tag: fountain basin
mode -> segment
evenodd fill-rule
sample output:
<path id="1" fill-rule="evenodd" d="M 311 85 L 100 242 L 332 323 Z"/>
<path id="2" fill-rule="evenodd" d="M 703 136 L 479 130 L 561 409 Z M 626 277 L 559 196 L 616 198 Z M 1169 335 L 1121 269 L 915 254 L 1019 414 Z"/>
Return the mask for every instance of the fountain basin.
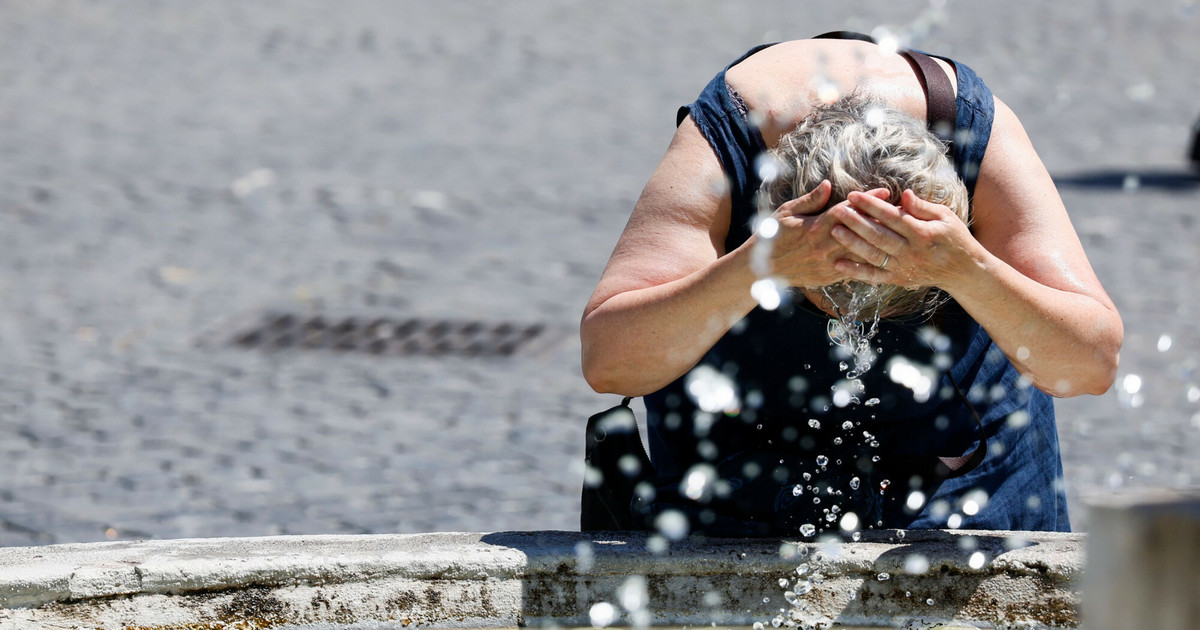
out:
<path id="1" fill-rule="evenodd" d="M 0 549 L 0 628 L 50 627 L 125 628 L 251 628 L 311 626 L 325 628 L 593 626 L 597 609 L 615 625 L 694 626 L 752 626 L 790 609 L 778 580 L 796 580 L 800 563 L 823 576 L 800 601 L 803 621 L 848 626 L 900 627 L 909 622 L 1021 628 L 1077 627 L 1085 534 L 978 531 L 881 531 L 864 532 L 861 540 L 687 539 L 662 545 L 663 539 L 626 531 L 608 534 L 551 531 L 350 536 L 302 536 L 91 543 Z M 631 597 L 626 588 L 632 576 L 644 595 Z"/>

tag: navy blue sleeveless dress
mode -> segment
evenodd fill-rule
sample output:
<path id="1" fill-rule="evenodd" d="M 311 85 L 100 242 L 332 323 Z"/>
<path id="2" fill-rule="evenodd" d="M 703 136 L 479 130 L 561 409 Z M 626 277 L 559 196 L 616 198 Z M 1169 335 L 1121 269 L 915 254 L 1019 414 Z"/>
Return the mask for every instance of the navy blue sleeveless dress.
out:
<path id="1" fill-rule="evenodd" d="M 846 512 L 854 512 L 861 527 L 944 528 L 1069 531 L 1052 398 L 1024 380 L 986 332 L 951 300 L 931 318 L 882 321 L 872 346 L 880 351 L 874 368 L 861 377 L 863 393 L 851 401 L 834 394 L 846 386 L 843 354 L 827 334 L 829 317 L 800 298 L 772 312 L 756 308 L 717 342 L 699 363 L 731 377 L 740 403 L 735 410 L 714 413 L 702 410 L 687 389 L 686 376 L 646 397 L 649 451 L 657 473 L 634 499 L 633 510 L 649 527 L 668 510 L 687 515 L 691 532 L 718 536 L 793 535 L 802 531 L 835 531 Z M 754 159 L 767 148 L 758 130 L 748 121 L 742 100 L 726 85 L 724 70 L 709 83 L 694 103 L 680 109 L 678 122 L 690 115 L 715 151 L 729 181 L 733 210 L 726 251 L 731 251 L 749 237 L 759 182 Z M 991 131 L 994 107 L 991 91 L 968 66 L 947 59 L 957 70 L 956 124 L 953 163 L 971 195 Z M 968 454 L 979 445 L 980 429 L 955 387 L 967 396 L 980 416 L 988 449 L 986 458 L 966 475 L 950 478 L 917 473 L 894 462 Z M 760 46 L 746 53 L 725 70 L 765 47 Z"/>

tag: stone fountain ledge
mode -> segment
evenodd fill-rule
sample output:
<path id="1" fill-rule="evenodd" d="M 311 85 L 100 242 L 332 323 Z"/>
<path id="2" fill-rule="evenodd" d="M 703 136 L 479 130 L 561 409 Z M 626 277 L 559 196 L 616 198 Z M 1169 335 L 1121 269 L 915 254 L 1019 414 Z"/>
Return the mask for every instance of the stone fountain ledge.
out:
<path id="1" fill-rule="evenodd" d="M 911 531 L 902 537 L 892 530 L 865 533 L 861 541 L 792 542 L 775 539 L 688 539 L 651 552 L 655 541 L 640 533 L 515 532 L 162 540 L 0 548 L 0 628 L 65 627 L 96 628 L 244 628 L 314 626 L 325 628 L 496 627 L 552 624 L 590 626 L 589 611 L 596 603 L 611 602 L 618 612 L 617 624 L 630 624 L 617 593 L 630 576 L 643 576 L 650 622 L 655 625 L 747 625 L 772 619 L 785 604 L 779 582 L 803 562 L 825 577 L 806 597 L 806 620 L 832 620 L 841 624 L 898 627 L 910 621 L 950 621 L 984 627 L 1077 627 L 1085 535 L 1080 534 L 974 531 Z M 905 573 L 906 559 L 914 553 L 926 557 L 929 567 L 922 575 Z M 984 566 L 972 569 L 970 556 L 982 551 Z"/>

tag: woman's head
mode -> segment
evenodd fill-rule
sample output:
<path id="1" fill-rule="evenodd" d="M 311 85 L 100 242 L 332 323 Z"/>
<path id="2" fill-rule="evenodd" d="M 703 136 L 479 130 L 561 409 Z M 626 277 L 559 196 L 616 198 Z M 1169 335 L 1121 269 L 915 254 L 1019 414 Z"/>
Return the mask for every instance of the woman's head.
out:
<path id="1" fill-rule="evenodd" d="M 946 146 L 918 120 L 859 93 L 852 92 L 827 105 L 819 105 L 792 131 L 782 136 L 772 154 L 777 163 L 778 175 L 763 184 L 759 194 L 760 213 L 770 213 L 780 205 L 813 189 L 823 180 L 828 179 L 832 185 L 829 207 L 842 202 L 850 192 L 884 188 L 892 193 L 887 201 L 898 205 L 904 189 L 911 189 L 920 198 L 949 207 L 964 221 L 968 221 L 968 200 L 966 190 L 945 153 Z M 843 309 L 851 305 L 870 307 L 885 316 L 905 315 L 936 306 L 938 292 L 928 287 L 909 289 L 893 285 L 870 286 L 859 282 L 850 281 L 822 288 L 821 293 Z"/>

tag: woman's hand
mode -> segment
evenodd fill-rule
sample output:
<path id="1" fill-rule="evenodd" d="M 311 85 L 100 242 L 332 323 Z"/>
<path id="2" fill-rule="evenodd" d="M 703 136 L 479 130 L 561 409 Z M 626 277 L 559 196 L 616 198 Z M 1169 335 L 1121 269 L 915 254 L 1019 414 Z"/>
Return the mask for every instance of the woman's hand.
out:
<path id="1" fill-rule="evenodd" d="M 830 212 L 839 222 L 830 232 L 834 240 L 857 259 L 841 258 L 833 265 L 841 276 L 874 284 L 892 284 L 906 287 L 935 286 L 952 293 L 956 283 L 976 258 L 971 254 L 981 248 L 964 222 L 948 207 L 923 200 L 909 190 L 904 191 L 899 206 L 886 202 L 886 191 L 873 190 L 865 193 L 855 192 L 849 193 L 846 207 L 836 207 Z"/>
<path id="2" fill-rule="evenodd" d="M 748 243 L 756 252 L 765 250 L 770 253 L 766 269 L 755 269 L 761 275 L 770 275 L 781 279 L 792 287 L 815 287 L 827 285 L 847 279 L 849 267 L 839 266 L 840 261 L 870 267 L 864 261 L 871 260 L 848 248 L 835 234 L 839 229 L 845 229 L 843 215 L 847 213 L 856 213 L 848 199 L 824 212 L 830 198 L 832 186 L 826 179 L 805 195 L 781 204 L 771 217 L 776 222 L 769 237 L 760 225 L 758 232 Z M 862 195 L 883 203 L 889 194 L 883 188 Z"/>

